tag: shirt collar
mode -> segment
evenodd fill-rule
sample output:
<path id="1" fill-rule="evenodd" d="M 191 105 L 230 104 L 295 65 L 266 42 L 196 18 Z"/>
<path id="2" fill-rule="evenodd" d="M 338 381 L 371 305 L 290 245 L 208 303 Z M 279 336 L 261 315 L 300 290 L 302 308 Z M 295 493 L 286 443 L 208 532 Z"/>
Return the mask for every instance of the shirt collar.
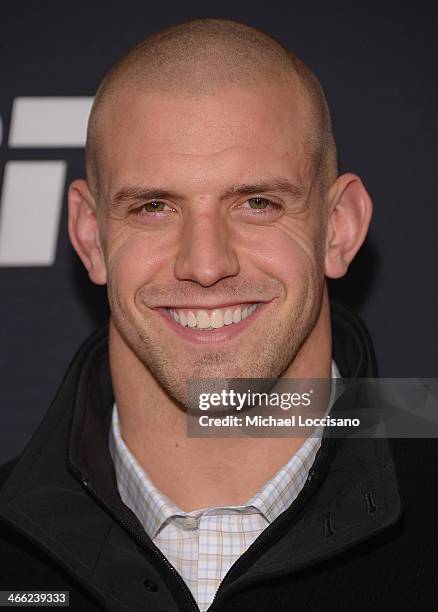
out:
<path id="1" fill-rule="evenodd" d="M 183 511 L 157 488 L 129 450 L 121 436 L 117 406 L 114 404 L 112 416 L 112 421 L 109 433 L 109 448 L 113 459 L 119 492 L 123 501 L 136 515 L 149 535 L 153 539 L 167 520 L 174 516 L 184 515 Z"/>
<path id="2" fill-rule="evenodd" d="M 312 436 L 308 438 L 283 467 L 248 501 L 246 505 L 255 507 L 265 518 L 269 523 L 273 522 L 279 515 L 289 507 L 296 498 L 307 480 L 309 473 L 321 444 L 323 428 L 319 427 L 314 431 Z M 336 385 L 333 383 L 327 412 L 329 412 L 334 402 L 336 395 Z M 332 359 L 331 376 L 333 380 L 340 378 L 340 372 Z"/>
<path id="3" fill-rule="evenodd" d="M 205 512 L 232 510 L 240 513 L 255 511 L 263 515 L 270 524 L 293 503 L 304 485 L 321 444 L 323 429 L 319 427 L 302 445 L 290 459 L 248 502 L 241 506 L 230 506 L 218 508 L 209 508 L 188 512 L 182 510 L 157 488 L 126 445 L 121 434 L 117 406 L 114 402 L 111 425 L 109 433 L 109 448 L 114 464 L 119 492 L 123 501 L 136 515 L 150 537 L 154 539 L 165 523 L 174 517 L 197 516 Z M 336 364 L 332 361 L 331 375 L 333 380 L 341 377 Z M 330 410 L 335 398 L 335 385 L 333 385 L 328 410 Z"/>

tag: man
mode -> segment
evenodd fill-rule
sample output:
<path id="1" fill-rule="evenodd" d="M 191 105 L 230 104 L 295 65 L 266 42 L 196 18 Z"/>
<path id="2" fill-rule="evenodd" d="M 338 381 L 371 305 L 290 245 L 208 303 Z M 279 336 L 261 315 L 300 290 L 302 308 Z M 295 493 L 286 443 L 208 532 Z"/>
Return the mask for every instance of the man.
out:
<path id="1" fill-rule="evenodd" d="M 350 311 L 330 305 L 325 280 L 343 276 L 367 234 L 372 203 L 359 177 L 349 173 L 338 177 L 335 146 L 326 101 L 317 79 L 302 62 L 263 32 L 225 20 L 196 20 L 160 32 L 140 43 L 111 70 L 98 91 L 90 117 L 86 151 L 87 181 L 76 180 L 69 189 L 69 230 L 71 241 L 94 283 L 107 285 L 111 316 L 108 328 L 93 335 L 77 354 L 47 416 L 22 457 L 9 471 L 0 494 L 2 588 L 69 590 L 74 610 L 356 610 L 410 609 L 414 602 L 426 604 L 425 593 L 432 582 L 432 570 L 410 545 L 428 547 L 432 515 L 423 509 L 423 528 L 400 533 L 400 497 L 387 440 L 331 440 L 327 438 L 189 438 L 186 432 L 187 381 L 192 378 L 292 378 L 371 377 L 377 374 L 371 342 L 364 327 Z M 401 467 L 427 484 L 430 467 L 412 464 L 413 455 Z M 406 497 L 409 508 L 413 498 L 411 478 Z M 342 400 L 354 406 L 354 395 Z"/>

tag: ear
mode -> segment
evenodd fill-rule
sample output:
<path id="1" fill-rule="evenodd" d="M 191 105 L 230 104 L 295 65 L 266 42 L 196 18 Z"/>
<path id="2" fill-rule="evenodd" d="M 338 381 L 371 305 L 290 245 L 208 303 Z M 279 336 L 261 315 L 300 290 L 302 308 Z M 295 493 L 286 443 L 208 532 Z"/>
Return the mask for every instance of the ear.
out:
<path id="1" fill-rule="evenodd" d="M 70 240 L 75 250 L 88 272 L 90 279 L 95 283 L 99 285 L 104 285 L 107 281 L 106 267 L 103 250 L 101 244 L 96 213 L 96 204 L 85 180 L 76 180 L 69 186 L 68 201 L 68 228 Z"/>
<path id="2" fill-rule="evenodd" d="M 328 219 L 325 265 L 326 276 L 330 278 L 339 278 L 345 275 L 352 260 L 365 240 L 372 214 L 372 202 L 360 178 L 353 174 L 349 173 L 340 176 L 329 190 L 328 197 L 329 214 Z"/>

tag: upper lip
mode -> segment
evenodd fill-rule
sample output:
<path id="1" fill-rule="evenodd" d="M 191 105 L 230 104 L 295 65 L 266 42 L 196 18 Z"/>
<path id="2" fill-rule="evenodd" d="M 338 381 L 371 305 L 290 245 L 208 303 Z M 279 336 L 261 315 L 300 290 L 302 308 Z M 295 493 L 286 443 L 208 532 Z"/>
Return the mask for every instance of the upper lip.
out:
<path id="1" fill-rule="evenodd" d="M 162 306 L 161 308 L 190 310 L 199 310 L 206 309 L 206 310 L 230 308 L 239 306 L 244 305 L 257 304 L 264 303 L 259 300 L 242 300 L 244 301 L 225 302 L 217 304 L 195 304 L 185 305 L 181 304 L 177 305 L 170 305 Z"/>

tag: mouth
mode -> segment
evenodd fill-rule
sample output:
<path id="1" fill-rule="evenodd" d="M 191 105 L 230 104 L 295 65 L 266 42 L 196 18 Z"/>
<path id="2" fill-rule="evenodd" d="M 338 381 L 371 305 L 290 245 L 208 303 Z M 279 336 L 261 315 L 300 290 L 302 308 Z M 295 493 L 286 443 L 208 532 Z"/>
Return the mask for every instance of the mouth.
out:
<path id="1" fill-rule="evenodd" d="M 164 307 L 158 309 L 165 321 L 173 331 L 183 338 L 192 342 L 204 344 L 228 341 L 245 330 L 256 319 L 260 312 L 268 303 L 262 302 L 235 304 L 213 308 Z"/>
<path id="2" fill-rule="evenodd" d="M 204 330 L 217 329 L 238 324 L 252 315 L 260 304 L 258 303 L 250 303 L 230 306 L 225 308 L 203 309 L 180 309 L 166 308 L 167 313 L 176 323 L 183 327 L 188 327 L 197 331 Z"/>

